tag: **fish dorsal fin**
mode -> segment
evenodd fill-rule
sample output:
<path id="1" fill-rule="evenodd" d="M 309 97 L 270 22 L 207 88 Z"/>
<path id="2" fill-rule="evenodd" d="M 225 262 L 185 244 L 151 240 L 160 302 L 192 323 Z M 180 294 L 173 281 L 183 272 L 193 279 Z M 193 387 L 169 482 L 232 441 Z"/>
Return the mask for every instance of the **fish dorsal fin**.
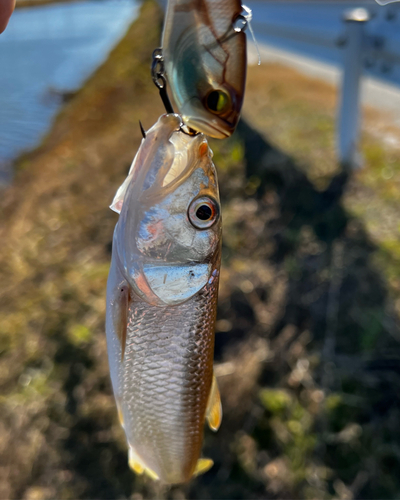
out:
<path id="1" fill-rule="evenodd" d="M 202 458 L 197 461 L 197 462 L 193 475 L 195 477 L 199 475 L 203 474 L 208 471 L 212 467 L 214 463 L 212 459 Z"/>
<path id="2" fill-rule="evenodd" d="M 206 418 L 209 426 L 211 430 L 216 431 L 219 429 L 222 419 L 222 408 L 220 395 L 215 375 L 213 375 L 213 379 L 206 412 Z"/>

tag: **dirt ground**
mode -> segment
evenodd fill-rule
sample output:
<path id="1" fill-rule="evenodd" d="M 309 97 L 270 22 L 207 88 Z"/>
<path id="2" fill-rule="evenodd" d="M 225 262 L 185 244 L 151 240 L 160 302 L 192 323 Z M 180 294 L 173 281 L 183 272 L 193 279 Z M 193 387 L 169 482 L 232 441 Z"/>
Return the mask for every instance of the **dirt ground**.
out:
<path id="1" fill-rule="evenodd" d="M 368 110 L 362 148 L 366 168 L 355 173 L 344 172 L 335 163 L 334 142 L 336 94 L 331 87 L 274 64 L 250 68 L 243 118 L 232 139 L 212 142 L 223 204 L 223 263 L 216 337 L 215 367 L 225 412 L 221 429 L 215 434 L 205 430 L 204 456 L 214 459 L 214 468 L 188 485 L 164 489 L 151 480 L 133 475 L 128 467 L 125 439 L 117 417 L 109 379 L 104 329 L 105 289 L 110 257 L 112 231 L 118 217 L 107 208 L 127 171 L 140 141 L 139 118 L 146 129 L 156 121 L 163 108 L 148 73 L 152 50 L 160 44 L 161 13 L 153 1 L 144 2 L 140 16 L 107 61 L 67 103 L 40 147 L 17 160 L 17 178 L 1 203 L 0 252 L 0 498 L 32 500 L 69 499 L 302 499 L 400 498 L 400 356 L 398 316 L 400 305 L 400 250 L 397 201 L 400 181 L 400 150 L 382 139 L 389 124 L 378 113 Z"/>

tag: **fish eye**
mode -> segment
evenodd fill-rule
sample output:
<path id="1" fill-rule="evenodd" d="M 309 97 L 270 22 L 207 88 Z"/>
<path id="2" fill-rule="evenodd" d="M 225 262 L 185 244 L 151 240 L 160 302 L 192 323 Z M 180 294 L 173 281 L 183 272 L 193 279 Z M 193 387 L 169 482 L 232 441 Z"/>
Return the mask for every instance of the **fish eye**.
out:
<path id="1" fill-rule="evenodd" d="M 207 229 L 214 225 L 214 223 L 218 220 L 219 216 L 219 205 L 213 198 L 209 197 L 201 197 L 194 200 L 189 207 L 188 214 L 189 220 L 193 226 L 197 229 Z"/>
<path id="2" fill-rule="evenodd" d="M 211 90 L 206 97 L 205 104 L 208 110 L 214 114 L 221 114 L 226 111 L 229 107 L 231 102 L 229 94 L 227 92 L 220 90 Z"/>

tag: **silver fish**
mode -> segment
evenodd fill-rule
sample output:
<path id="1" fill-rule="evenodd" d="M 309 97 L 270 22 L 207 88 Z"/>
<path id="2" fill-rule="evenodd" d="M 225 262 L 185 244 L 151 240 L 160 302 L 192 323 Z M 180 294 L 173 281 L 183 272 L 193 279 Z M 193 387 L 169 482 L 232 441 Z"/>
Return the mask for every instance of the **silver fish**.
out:
<path id="1" fill-rule="evenodd" d="M 220 263 L 221 235 L 220 205 L 216 171 L 212 161 L 212 154 L 203 135 L 189 136 L 181 131 L 182 121 L 178 114 L 163 115 L 147 133 L 134 160 L 128 177 L 117 193 L 111 208 L 120 214 L 114 233 L 111 267 L 107 287 L 106 331 L 111 377 L 120 420 L 126 434 L 129 450 L 129 464 L 136 473 L 144 473 L 167 484 L 182 483 L 213 466 L 211 459 L 200 459 L 205 419 L 213 430 L 218 430 L 222 416 L 220 397 L 213 373 L 214 328 L 215 324 Z"/>
<path id="2" fill-rule="evenodd" d="M 242 29 L 234 24 L 239 20 L 246 21 L 240 0 L 169 0 L 165 18 L 162 45 L 165 71 L 173 97 L 186 125 L 211 137 L 224 138 L 232 134 L 238 122 L 244 95 L 247 62 L 246 55 L 246 36 Z M 244 9 L 248 13 L 250 9 Z"/>

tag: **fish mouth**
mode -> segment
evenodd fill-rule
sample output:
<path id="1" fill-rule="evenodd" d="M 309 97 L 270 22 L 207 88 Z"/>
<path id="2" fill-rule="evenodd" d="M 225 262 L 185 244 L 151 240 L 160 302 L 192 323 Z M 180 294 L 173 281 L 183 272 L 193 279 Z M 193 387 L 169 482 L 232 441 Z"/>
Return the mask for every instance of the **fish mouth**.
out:
<path id="1" fill-rule="evenodd" d="M 219 139 L 223 139 L 227 138 L 231 136 L 233 132 L 235 127 L 230 125 L 222 126 L 217 126 L 220 124 L 213 124 L 209 121 L 202 118 L 195 118 L 188 116 L 183 116 L 183 120 L 186 125 L 191 128 L 197 131 L 201 132 L 210 137 Z"/>

